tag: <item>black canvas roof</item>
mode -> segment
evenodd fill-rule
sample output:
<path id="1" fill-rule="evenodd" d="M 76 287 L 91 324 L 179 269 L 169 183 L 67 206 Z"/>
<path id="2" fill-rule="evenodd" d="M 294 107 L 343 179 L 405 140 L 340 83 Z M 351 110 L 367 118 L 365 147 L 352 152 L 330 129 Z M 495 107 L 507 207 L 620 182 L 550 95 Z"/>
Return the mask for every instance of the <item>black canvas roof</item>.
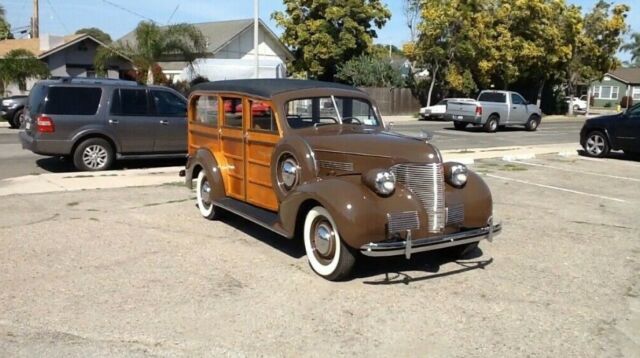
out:
<path id="1" fill-rule="evenodd" d="M 361 91 L 354 87 L 342 84 L 312 80 L 278 79 L 243 79 L 241 80 L 231 80 L 217 81 L 198 84 L 192 88 L 192 91 L 203 90 L 207 91 L 232 92 L 244 93 L 265 98 L 269 98 L 277 94 L 293 91 L 307 89 L 336 89 Z"/>

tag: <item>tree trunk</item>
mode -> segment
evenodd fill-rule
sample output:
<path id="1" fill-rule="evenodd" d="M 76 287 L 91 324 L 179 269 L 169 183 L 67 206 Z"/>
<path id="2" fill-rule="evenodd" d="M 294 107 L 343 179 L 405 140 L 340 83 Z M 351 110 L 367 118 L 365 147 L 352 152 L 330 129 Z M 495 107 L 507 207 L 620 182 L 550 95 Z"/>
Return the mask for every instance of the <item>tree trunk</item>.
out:
<path id="1" fill-rule="evenodd" d="M 427 107 L 431 106 L 431 100 L 432 94 L 436 80 L 437 73 L 439 68 L 439 65 L 436 65 L 434 69 L 433 73 L 431 77 L 431 81 L 430 86 L 428 93 L 427 100 Z"/>
<path id="2" fill-rule="evenodd" d="M 543 90 L 545 83 L 545 82 L 544 78 L 541 82 L 538 90 L 536 104 L 538 108 L 541 108 L 541 103 Z"/>
<path id="3" fill-rule="evenodd" d="M 570 73 L 568 80 L 567 88 L 568 90 L 568 95 L 570 99 L 569 103 L 568 114 L 569 116 L 573 116 L 574 115 L 573 108 L 573 84 L 572 77 L 573 77 Z"/>
<path id="4" fill-rule="evenodd" d="M 590 109 L 591 95 L 591 83 L 589 80 L 588 84 L 587 99 L 587 103 L 585 117 L 588 117 Z"/>

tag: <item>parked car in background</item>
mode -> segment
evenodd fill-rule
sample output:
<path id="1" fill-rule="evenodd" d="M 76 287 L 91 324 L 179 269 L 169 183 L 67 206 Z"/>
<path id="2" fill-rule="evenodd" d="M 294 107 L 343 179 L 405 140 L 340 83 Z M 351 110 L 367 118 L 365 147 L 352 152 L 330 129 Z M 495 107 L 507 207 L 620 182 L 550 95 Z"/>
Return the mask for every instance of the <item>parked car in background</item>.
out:
<path id="1" fill-rule="evenodd" d="M 491 192 L 481 177 L 459 163 L 443 161 L 440 152 L 423 138 L 405 136 L 386 129 L 373 100 L 364 92 L 347 85 L 315 81 L 278 79 L 220 81 L 200 84 L 194 87 L 189 98 L 189 154 L 184 174 L 187 186 L 193 189 L 195 179 L 197 208 L 203 217 L 212 220 L 229 211 L 287 238 L 303 240 L 309 264 L 316 273 L 330 281 L 348 277 L 358 254 L 375 257 L 400 255 L 409 258 L 413 253 L 446 249 L 449 255 L 460 257 L 475 249 L 481 240 L 491 238 L 502 228 L 493 222 Z"/>
<path id="2" fill-rule="evenodd" d="M 446 110 L 446 106 L 449 101 L 469 101 L 467 102 L 475 101 L 475 99 L 469 98 L 445 98 L 440 101 L 436 104 L 431 106 L 422 107 L 419 112 L 420 118 L 424 120 L 433 119 L 450 119 L 445 116 Z"/>
<path id="3" fill-rule="evenodd" d="M 585 121 L 580 133 L 580 143 L 588 156 L 597 157 L 604 157 L 608 155 L 611 150 L 623 150 L 625 154 L 636 155 L 640 154 L 640 104 L 636 104 L 625 111 L 617 114 L 591 118 Z"/>
<path id="4" fill-rule="evenodd" d="M 24 95 L 17 95 L 3 98 L 1 102 L 1 106 L 0 108 L 2 117 L 7 120 L 11 128 L 19 128 L 24 121 L 24 109 L 28 99 L 28 96 Z"/>
<path id="5" fill-rule="evenodd" d="M 576 97 L 565 97 L 565 101 L 570 107 L 573 106 L 573 110 L 576 111 L 586 111 L 587 107 L 586 96 L 581 96 L 580 98 Z"/>
<path id="6" fill-rule="evenodd" d="M 486 132 L 495 132 L 500 126 L 523 125 L 527 131 L 535 131 L 538 127 L 541 121 L 542 115 L 541 110 L 535 105 L 531 104 L 527 101 L 519 94 L 515 92 L 507 91 L 485 90 L 479 94 L 477 101 L 448 101 L 446 113 L 454 122 L 455 128 L 459 130 L 465 129 L 467 125 L 482 126 Z"/>
<path id="7" fill-rule="evenodd" d="M 71 157 L 75 166 L 79 170 L 95 171 L 108 169 L 118 159 L 149 157 L 170 157 L 185 156 L 187 151 L 186 112 L 186 98 L 172 89 L 159 86 L 147 86 L 128 81 L 104 79 L 59 78 L 61 79 L 39 81 L 31 90 L 26 109 L 24 130 L 19 133 L 23 148 L 42 155 Z"/>

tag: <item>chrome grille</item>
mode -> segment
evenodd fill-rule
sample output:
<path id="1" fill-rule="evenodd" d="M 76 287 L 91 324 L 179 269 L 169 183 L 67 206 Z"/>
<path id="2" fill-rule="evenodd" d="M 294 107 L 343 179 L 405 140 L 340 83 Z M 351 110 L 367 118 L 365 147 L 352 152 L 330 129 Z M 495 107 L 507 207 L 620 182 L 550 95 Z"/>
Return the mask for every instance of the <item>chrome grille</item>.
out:
<path id="1" fill-rule="evenodd" d="M 416 211 L 409 211 L 405 212 L 387 213 L 388 225 L 388 233 L 396 233 L 405 232 L 408 230 L 417 230 L 420 226 L 418 214 Z"/>
<path id="2" fill-rule="evenodd" d="M 393 166 L 391 169 L 395 175 L 398 182 L 404 185 L 412 191 L 419 199 L 426 211 L 429 220 L 428 227 L 428 232 L 439 232 L 444 228 L 446 221 L 444 194 L 445 189 L 444 184 L 444 172 L 442 164 L 437 163 L 435 164 L 401 164 Z"/>
<path id="3" fill-rule="evenodd" d="M 354 168 L 353 164 L 354 163 L 323 160 L 318 160 L 318 166 L 321 168 L 331 170 L 337 170 L 351 172 L 355 169 Z"/>
<path id="4" fill-rule="evenodd" d="M 463 224 L 464 220 L 464 206 L 463 204 L 459 204 L 457 205 L 453 205 L 448 207 L 446 211 L 447 215 L 447 220 L 446 218 L 447 225 L 459 225 Z"/>

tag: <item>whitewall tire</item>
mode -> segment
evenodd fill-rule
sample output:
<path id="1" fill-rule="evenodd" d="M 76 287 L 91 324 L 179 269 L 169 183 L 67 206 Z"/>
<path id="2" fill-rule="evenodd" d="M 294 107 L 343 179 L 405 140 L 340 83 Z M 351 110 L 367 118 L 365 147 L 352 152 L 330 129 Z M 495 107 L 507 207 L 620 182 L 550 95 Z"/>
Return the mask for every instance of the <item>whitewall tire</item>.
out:
<path id="1" fill-rule="evenodd" d="M 208 179 L 204 170 L 201 170 L 198 175 L 197 180 L 196 188 L 197 200 L 197 205 L 202 216 L 207 219 L 212 220 L 217 218 L 217 211 L 215 207 L 212 202 L 210 195 L 213 189 Z"/>
<path id="2" fill-rule="evenodd" d="M 349 275 L 355 263 L 355 258 L 349 249 L 342 241 L 336 224 L 331 215 L 326 209 L 320 206 L 316 206 L 307 213 L 304 224 L 304 243 L 307 256 L 310 265 L 315 272 L 326 279 L 331 280 L 338 280 L 344 278 Z"/>

